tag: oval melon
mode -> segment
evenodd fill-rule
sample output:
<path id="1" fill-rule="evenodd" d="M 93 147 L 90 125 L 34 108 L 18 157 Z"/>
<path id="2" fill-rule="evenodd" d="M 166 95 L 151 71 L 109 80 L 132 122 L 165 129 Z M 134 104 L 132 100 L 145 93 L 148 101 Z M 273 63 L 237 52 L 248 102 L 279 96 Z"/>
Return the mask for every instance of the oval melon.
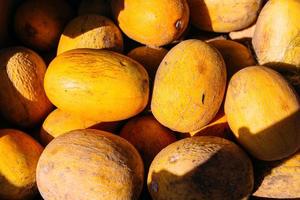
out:
<path id="1" fill-rule="evenodd" d="M 197 40 L 187 40 L 180 43 L 171 49 L 162 61 L 156 74 L 151 105 L 151 109 L 156 119 L 165 126 L 173 130 L 181 132 L 190 132 L 198 130 L 209 123 L 216 115 L 221 105 L 224 95 L 226 83 L 226 68 L 222 57 L 218 51 L 204 42 Z"/>
<path id="2" fill-rule="evenodd" d="M 140 64 L 129 58 L 111 51 L 88 49 L 76 49 L 58 55 L 50 64 L 47 70 L 44 81 L 44 85 L 46 93 L 51 102 L 60 109 L 95 121 L 117 121 L 129 118 L 137 114 L 143 110 L 147 104 L 149 92 L 149 79 L 146 71 Z"/>
<path id="3" fill-rule="evenodd" d="M 153 200 L 163 200 L 167 199 L 178 200 L 200 200 L 207 199 L 222 200 L 245 199 L 251 194 L 253 187 L 253 174 L 252 163 L 246 154 L 235 144 L 227 140 L 217 137 L 202 136 L 200 137 L 194 137 L 183 139 L 172 144 L 163 149 L 154 159 L 149 170 L 147 184 Z"/>
<path id="4" fill-rule="evenodd" d="M 18 38 L 27 46 L 40 50 L 47 51 L 54 48 L 57 44 L 60 36 L 63 31 L 65 25 L 72 17 L 72 11 L 70 6 L 65 1 L 57 0 L 46 1 L 48 0 L 27 0 L 22 2 L 22 3 L 17 10 L 15 16 L 14 26 L 15 32 Z"/>
<path id="5" fill-rule="evenodd" d="M 118 28 L 111 20 L 105 17 L 99 15 L 93 14 L 89 14 L 87 15 L 83 15 L 76 18 L 70 21 L 65 28 L 60 38 L 58 46 L 57 54 L 60 54 L 66 51 L 73 49 L 84 48 L 101 49 L 105 49 L 119 51 L 121 52 L 123 48 L 123 40 L 121 31 Z"/>
<path id="6" fill-rule="evenodd" d="M 26 127 L 33 126 L 42 121 L 47 114 L 51 111 L 52 107 L 51 103 L 47 98 L 43 86 L 43 81 L 46 70 L 46 67 L 44 62 L 40 56 L 34 52 L 24 47 L 11 47 L 0 50 L 0 111 L 2 116 L 16 125 Z"/>
<path id="7" fill-rule="evenodd" d="M 124 138 L 134 145 L 140 153 L 144 161 L 146 167 L 149 167 L 152 161 L 157 154 L 164 148 L 170 144 L 176 141 L 176 139 L 173 132 L 167 128 L 163 126 L 151 115 L 144 115 L 146 116 L 137 117 L 132 119 L 126 124 L 125 124 L 120 133 L 120 136 Z"/>
<path id="8" fill-rule="evenodd" d="M 120 122 L 102 122 L 91 120 L 78 116 L 74 114 L 63 111 L 59 109 L 56 109 L 48 115 L 43 124 L 40 133 L 40 138 L 43 144 L 46 145 L 54 138 L 58 136 L 73 130 L 91 128 L 102 130 L 110 132 L 116 132 L 120 125 Z"/>
<path id="9" fill-rule="evenodd" d="M 0 132 L 0 193 L 0 199 L 5 200 L 22 200 L 31 199 L 37 194 L 36 179 L 35 174 L 38 161 L 39 157 L 43 150 L 42 146 L 32 138 L 24 133 L 20 131 L 12 129 L 1 129 Z"/>
<path id="10" fill-rule="evenodd" d="M 56 138 L 46 147 L 39 160 L 37 168 L 37 182 L 38 188 L 42 196 L 46 200 L 56 200 L 58 199 L 71 200 L 87 199 L 92 200 L 114 200 L 118 199 L 127 200 L 137 200 L 140 194 L 143 184 L 143 162 L 136 149 L 128 142 L 124 139 L 120 137 L 107 132 L 90 129 L 73 131 Z"/>
<path id="11" fill-rule="evenodd" d="M 162 46 L 170 43 L 179 38 L 183 34 L 186 29 L 188 25 L 189 19 L 189 9 L 186 0 L 154 0 L 150 1 L 140 0 L 112 0 L 112 9 L 114 17 L 122 31 L 130 38 L 138 42 L 149 46 L 156 47 Z"/>
<path id="12" fill-rule="evenodd" d="M 259 16 L 252 41 L 254 49 L 258 58 L 259 63 L 262 65 L 269 65 L 274 68 L 278 70 L 293 70 L 300 68 L 300 25 L 299 20 L 300 4 L 300 0 L 269 0 L 262 10 Z"/>
<path id="13" fill-rule="evenodd" d="M 278 73 L 271 69 L 260 66 L 251 66 L 243 69 L 234 75 L 230 81 L 225 102 L 225 111 L 229 126 L 241 144 L 255 157 L 261 160 L 269 161 L 282 159 L 291 155 L 297 151 L 300 147 L 300 102 L 297 94 L 284 78 Z"/>

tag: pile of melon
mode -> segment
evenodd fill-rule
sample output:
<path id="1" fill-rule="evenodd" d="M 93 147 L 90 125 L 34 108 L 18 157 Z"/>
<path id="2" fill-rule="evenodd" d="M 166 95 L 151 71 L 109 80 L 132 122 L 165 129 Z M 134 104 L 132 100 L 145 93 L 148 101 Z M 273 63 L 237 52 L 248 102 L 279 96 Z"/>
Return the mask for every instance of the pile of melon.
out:
<path id="1" fill-rule="evenodd" d="M 275 199 L 300 199 L 300 0 L 1 0 L 0 5 L 0 200 L 210 200 Z"/>

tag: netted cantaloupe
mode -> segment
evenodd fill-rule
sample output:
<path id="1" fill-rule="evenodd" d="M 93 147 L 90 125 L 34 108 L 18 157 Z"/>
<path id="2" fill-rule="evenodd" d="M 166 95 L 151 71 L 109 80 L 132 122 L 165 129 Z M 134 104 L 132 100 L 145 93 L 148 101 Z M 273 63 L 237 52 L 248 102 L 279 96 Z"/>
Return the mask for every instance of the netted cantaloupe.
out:
<path id="1" fill-rule="evenodd" d="M 226 65 L 228 81 L 232 76 L 234 74 L 241 69 L 245 67 L 252 66 L 256 64 L 256 62 L 249 49 L 243 45 L 237 42 L 229 40 L 213 40 L 209 42 L 209 43 L 215 47 L 222 55 L 224 59 Z"/>
<path id="2" fill-rule="evenodd" d="M 189 19 L 189 9 L 186 0 L 154 0 L 150 1 L 140 0 L 113 0 L 111 2 L 113 14 L 119 26 L 124 33 L 130 38 L 138 42 L 149 46 L 156 47 L 162 46 L 168 44 L 177 39 L 183 34 L 186 29 L 188 25 Z"/>
<path id="3" fill-rule="evenodd" d="M 107 131 L 113 133 L 117 131 L 120 125 L 120 122 L 101 122 L 87 119 L 74 114 L 63 111 L 59 109 L 56 109 L 48 115 L 43 124 L 40 133 L 40 138 L 43 144 L 46 145 L 52 140 L 56 137 L 63 134 L 73 130 L 91 128 Z"/>
<path id="4" fill-rule="evenodd" d="M 151 109 L 156 119 L 165 126 L 173 130 L 181 132 L 190 132 L 198 130 L 209 123 L 216 115 L 221 105 L 225 91 L 226 81 L 226 69 L 224 61 L 221 55 L 216 49 L 201 41 L 192 39 L 181 42 L 170 50 L 161 63 L 156 74 L 151 105 Z"/>
<path id="5" fill-rule="evenodd" d="M 151 48 L 146 46 L 142 46 L 131 50 L 127 55 L 131 58 L 137 61 L 143 65 L 147 71 L 151 82 L 154 82 L 155 75 L 158 68 L 161 62 L 165 56 L 168 52 L 169 51 L 164 48 Z"/>
<path id="6" fill-rule="evenodd" d="M 255 51 L 258 58 L 259 63 L 262 65 L 269 65 L 274 68 L 280 70 L 293 70 L 300 68 L 300 25 L 299 20 L 300 4 L 300 0 L 269 0 L 262 10 L 259 16 L 256 26 L 252 42 Z"/>
<path id="7" fill-rule="evenodd" d="M 143 186 L 143 179 L 144 173 L 142 160 L 136 149 L 128 142 L 124 139 L 120 137 L 107 132 L 91 129 L 72 131 L 66 134 L 59 136 L 49 143 L 43 152 L 39 160 L 37 168 L 37 182 L 38 188 L 42 196 L 46 200 L 55 200 L 59 199 L 70 200 L 114 200 L 118 199 L 127 200 L 137 200 Z"/>
<path id="8" fill-rule="evenodd" d="M 253 174 L 252 163 L 246 154 L 235 144 L 227 140 L 217 137 L 202 136 L 200 137 L 194 137 L 183 139 L 172 144 L 163 149 L 154 159 L 149 170 L 147 182 L 149 190 L 153 200 L 163 200 L 167 199 L 178 200 L 200 200 L 207 199 L 222 200 L 245 199 L 251 194 L 253 187 Z"/>
<path id="9" fill-rule="evenodd" d="M 46 70 L 46 67 L 44 62 L 40 56 L 34 52 L 24 47 L 9 47 L 0 51 L 0 109 L 1 115 L 9 121 L 19 126 L 28 127 L 33 126 L 42 121 L 47 114 L 51 111 L 52 107 L 51 103 L 47 98 L 43 86 L 43 81 Z"/>
<path id="10" fill-rule="evenodd" d="M 260 9 L 262 5 L 262 0 L 207 0 L 187 0 L 190 7 L 191 19 L 193 25 L 202 30 L 208 31 L 219 32 L 229 32 L 238 30 L 246 28 L 252 24 L 256 19 L 259 13 Z"/>
<path id="11" fill-rule="evenodd" d="M 125 124 L 120 133 L 120 136 L 124 138 L 134 145 L 137 149 L 141 155 L 144 161 L 145 167 L 149 167 L 152 161 L 157 154 L 164 148 L 170 144 L 176 141 L 176 139 L 173 132 L 167 128 L 163 126 L 151 115 L 144 115 L 146 116 L 137 117 L 132 119 L 126 124 Z"/>
<path id="12" fill-rule="evenodd" d="M 266 67 L 260 66 L 251 66 L 243 69 L 235 74 L 230 81 L 225 102 L 225 111 L 229 126 L 241 144 L 255 157 L 261 160 L 269 161 L 282 159 L 291 155 L 297 151 L 300 147 L 300 103 L 298 95 L 283 77 L 275 71 Z"/>
<path id="13" fill-rule="evenodd" d="M 24 44 L 35 49 L 42 50 L 46 51 L 55 47 L 56 47 L 60 36 L 63 31 L 65 25 L 72 17 L 72 12 L 71 8 L 66 1 L 58 0 L 26 0 L 28 1 L 23 1 L 17 10 L 15 16 L 14 28 L 17 36 Z"/>
<path id="14" fill-rule="evenodd" d="M 256 162 L 254 166 L 255 166 L 255 182 L 256 188 L 252 196 L 263 198 L 284 199 L 300 199 L 300 150 L 297 153 L 290 157 L 283 160 L 270 162 Z"/>
<path id="15" fill-rule="evenodd" d="M 137 114 L 143 110 L 148 102 L 149 88 L 149 79 L 146 70 L 137 62 L 125 56 L 111 51 L 90 49 L 75 49 L 58 55 L 50 64 L 47 70 L 44 81 L 44 85 L 46 93 L 51 102 L 60 109 L 91 120 L 104 122 L 107 121 L 117 121 L 129 118 Z"/>
<path id="16" fill-rule="evenodd" d="M 123 41 L 122 34 L 118 27 L 109 19 L 105 17 L 99 15 L 93 14 L 89 14 L 87 15 L 83 15 L 76 18 L 69 22 L 65 28 L 62 34 L 58 45 L 57 54 L 60 54 L 66 51 L 73 49 L 84 48 L 101 49 L 105 49 L 117 51 L 122 51 L 123 47 Z"/>
<path id="17" fill-rule="evenodd" d="M 2 200 L 28 200 L 33 198 L 37 194 L 36 179 L 35 173 L 39 157 L 43 150 L 42 146 L 32 138 L 24 133 L 20 131 L 12 129 L 1 129 L 0 134 L 0 198 Z"/>

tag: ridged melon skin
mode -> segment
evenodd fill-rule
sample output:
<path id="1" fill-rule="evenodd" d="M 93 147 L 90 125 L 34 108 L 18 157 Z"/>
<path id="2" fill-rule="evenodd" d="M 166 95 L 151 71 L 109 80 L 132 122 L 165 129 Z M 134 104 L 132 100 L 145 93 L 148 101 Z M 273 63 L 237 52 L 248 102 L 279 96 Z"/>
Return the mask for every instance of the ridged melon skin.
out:
<path id="1" fill-rule="evenodd" d="M 47 70 L 44 81 L 44 85 L 46 93 L 51 102 L 61 110 L 81 116 L 87 119 L 104 122 L 107 121 L 117 121 L 129 118 L 141 112 L 146 106 L 148 100 L 149 90 L 149 79 L 145 68 L 135 61 L 127 57 L 117 53 L 105 50 L 83 49 L 76 49 L 68 51 L 57 56 L 50 64 Z"/>
<path id="2" fill-rule="evenodd" d="M 88 199 L 99 200 L 137 200 L 141 192 L 143 185 L 144 168 L 142 160 L 136 149 L 128 142 L 124 139 L 120 137 L 107 132 L 91 129 L 72 131 L 60 136 L 51 141 L 42 154 L 39 160 L 37 168 L 37 182 L 38 188 L 42 196 L 46 200 L 55 200 L 59 199 L 70 200 L 84 200 Z"/>
<path id="3" fill-rule="evenodd" d="M 183 139 L 171 144 L 162 150 L 154 159 L 149 170 L 147 183 L 149 191 L 153 200 L 163 200 L 167 199 L 180 200 L 196 200 L 211 199 L 220 200 L 245 199 L 250 196 L 253 188 L 253 172 L 252 163 L 244 151 L 232 142 L 218 137 L 202 136 Z"/>

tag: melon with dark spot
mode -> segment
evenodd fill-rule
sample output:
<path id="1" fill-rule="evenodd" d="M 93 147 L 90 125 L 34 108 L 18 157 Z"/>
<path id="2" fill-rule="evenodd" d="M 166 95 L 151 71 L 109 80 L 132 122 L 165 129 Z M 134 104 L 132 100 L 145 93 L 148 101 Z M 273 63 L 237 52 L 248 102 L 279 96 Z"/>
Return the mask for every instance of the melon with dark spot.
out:
<path id="1" fill-rule="evenodd" d="M 138 0 L 113 0 L 111 4 L 112 5 L 113 15 L 122 31 L 130 38 L 140 43 L 153 47 L 157 47 L 165 45 L 170 43 L 179 38 L 184 32 L 187 28 L 189 20 L 189 9 L 186 0 L 154 0 L 150 1 Z"/>
<path id="2" fill-rule="evenodd" d="M 0 89 L 0 110 L 1 114 L 4 118 L 18 126 L 25 127 L 31 127 L 42 121 L 52 109 L 52 105 L 46 96 L 43 86 L 43 82 L 46 69 L 46 65 L 40 56 L 31 50 L 24 47 L 12 47 L 10 48 L 2 49 L 0 52 L 0 82 L 1 80 Z"/>
<path id="3" fill-rule="evenodd" d="M 55 200 L 59 199 L 70 200 L 84 200 L 88 199 L 99 200 L 113 200 L 117 199 L 128 200 L 137 200 L 142 190 L 144 172 L 142 160 L 137 151 L 131 144 L 124 139 L 120 137 L 107 132 L 91 129 L 72 131 L 60 136 L 51 141 L 42 154 L 38 163 L 37 170 L 37 183 L 39 191 L 45 200 Z"/>
<path id="4" fill-rule="evenodd" d="M 252 163 L 246 154 L 235 144 L 227 140 L 216 137 L 201 136 L 183 139 L 172 144 L 163 149 L 154 159 L 150 167 L 147 181 L 149 190 L 153 200 L 163 200 L 167 199 L 178 200 L 199 200 L 206 199 L 223 200 L 242 199 L 246 198 L 251 194 L 253 187 L 253 174 Z"/>
<path id="5" fill-rule="evenodd" d="M 204 42 L 198 40 L 192 39 L 181 42 L 170 50 L 161 63 L 157 71 L 155 78 L 151 104 L 151 109 L 155 118 L 163 125 L 173 130 L 180 132 L 190 132 L 198 130 L 209 123 L 216 115 L 222 103 L 225 91 L 226 81 L 226 67 L 223 58 L 217 50 Z"/>

